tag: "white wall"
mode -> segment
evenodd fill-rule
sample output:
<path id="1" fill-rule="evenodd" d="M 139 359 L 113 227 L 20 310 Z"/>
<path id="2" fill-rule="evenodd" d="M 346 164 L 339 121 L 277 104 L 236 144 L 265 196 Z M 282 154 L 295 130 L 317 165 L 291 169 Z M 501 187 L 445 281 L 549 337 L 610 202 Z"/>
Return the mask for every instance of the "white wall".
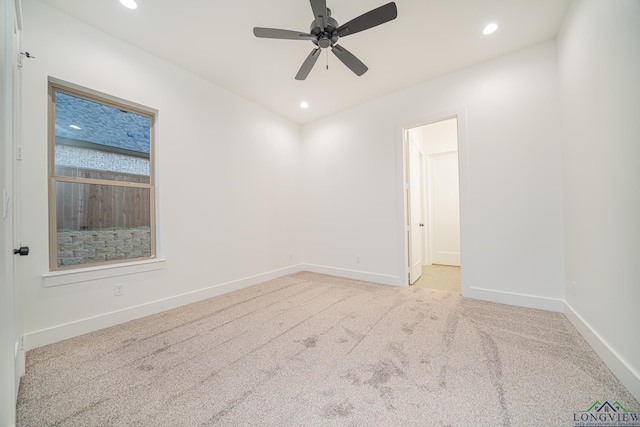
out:
<path id="1" fill-rule="evenodd" d="M 638 339 L 640 319 L 640 119 L 640 3 L 636 0 L 619 0 L 611 2 L 590 0 L 575 2 L 569 12 L 559 39 L 559 65 L 562 93 L 564 134 L 562 139 L 565 228 L 565 278 L 567 314 L 626 386 L 640 401 L 640 343 Z"/>
<path id="2" fill-rule="evenodd" d="M 422 132 L 423 150 L 426 156 L 428 155 L 459 150 L 458 149 L 457 126 L 457 120 L 454 118 L 440 121 L 418 128 Z"/>
<path id="3" fill-rule="evenodd" d="M 321 271 L 333 272 L 400 285 L 405 283 L 403 237 L 402 151 L 398 150 L 399 134 L 406 123 L 421 124 L 443 112 L 458 108 L 466 113 L 462 127 L 466 131 L 461 176 L 462 220 L 462 259 L 463 293 L 472 297 L 557 310 L 562 310 L 563 286 L 563 264 L 561 168 L 558 127 L 557 65 L 555 43 L 549 42 L 426 83 L 318 121 L 303 127 L 303 148 L 306 194 L 305 261 Z M 356 263 L 355 255 L 360 255 L 361 263 Z"/>
<path id="4" fill-rule="evenodd" d="M 37 57 L 25 64 L 23 116 L 23 172 L 21 176 L 23 240 L 31 246 L 32 253 L 23 265 L 24 316 L 28 347 L 33 347 L 250 284 L 293 271 L 302 258 L 297 227 L 298 220 L 300 127 L 231 93 L 88 26 L 36 0 L 25 0 L 24 4 L 25 46 Z M 54 287 L 43 287 L 43 273 L 48 272 L 47 186 L 47 76 L 66 81 L 159 110 L 157 128 L 159 208 L 161 256 L 167 260 L 163 270 L 89 281 Z M 125 284 L 125 296 L 115 297 L 113 286 L 117 283 Z"/>

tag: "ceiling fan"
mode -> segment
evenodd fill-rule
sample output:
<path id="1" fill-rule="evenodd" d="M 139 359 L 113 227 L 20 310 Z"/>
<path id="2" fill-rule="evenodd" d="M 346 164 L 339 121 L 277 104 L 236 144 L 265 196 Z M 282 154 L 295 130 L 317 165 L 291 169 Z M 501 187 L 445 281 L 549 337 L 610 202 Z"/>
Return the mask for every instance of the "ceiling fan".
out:
<path id="1" fill-rule="evenodd" d="M 369 69 L 358 58 L 337 43 L 339 38 L 344 37 L 363 31 L 390 21 L 397 17 L 397 8 L 395 3 L 391 2 L 359 16 L 340 26 L 335 19 L 331 17 L 331 12 L 326 5 L 326 0 L 310 0 L 311 7 L 315 17 L 311 24 L 309 33 L 279 29 L 255 27 L 253 30 L 255 37 L 266 38 L 296 40 L 310 40 L 317 46 L 312 51 L 302 65 L 295 78 L 299 80 L 305 80 L 319 57 L 322 50 L 330 47 L 333 54 L 359 77 Z"/>

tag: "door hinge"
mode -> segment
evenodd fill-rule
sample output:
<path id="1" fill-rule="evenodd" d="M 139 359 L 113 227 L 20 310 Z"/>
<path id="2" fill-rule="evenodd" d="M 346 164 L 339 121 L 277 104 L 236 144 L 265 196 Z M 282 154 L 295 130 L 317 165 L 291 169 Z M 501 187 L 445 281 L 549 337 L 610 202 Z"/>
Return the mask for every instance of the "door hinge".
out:
<path id="1" fill-rule="evenodd" d="M 17 62 L 17 66 L 20 68 L 22 68 L 24 64 L 24 58 L 35 59 L 35 56 L 34 56 L 28 52 L 19 52 L 18 55 Z"/>

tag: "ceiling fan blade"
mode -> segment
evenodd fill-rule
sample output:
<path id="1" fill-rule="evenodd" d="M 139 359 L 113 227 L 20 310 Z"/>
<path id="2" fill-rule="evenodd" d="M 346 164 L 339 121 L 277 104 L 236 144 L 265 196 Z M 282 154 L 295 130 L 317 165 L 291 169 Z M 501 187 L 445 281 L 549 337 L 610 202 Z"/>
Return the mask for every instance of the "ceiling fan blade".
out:
<path id="1" fill-rule="evenodd" d="M 332 49 L 332 51 L 338 59 L 342 62 L 357 75 L 360 76 L 367 72 L 368 68 L 365 64 L 360 61 L 360 60 L 347 50 L 339 45 L 335 45 Z"/>
<path id="2" fill-rule="evenodd" d="M 323 29 L 327 26 L 327 17 L 328 13 L 327 11 L 326 0 L 309 0 L 316 20 L 316 25 Z"/>
<path id="3" fill-rule="evenodd" d="M 320 55 L 322 48 L 315 48 L 310 54 L 307 58 L 302 65 L 295 78 L 297 80 L 305 80 L 314 66 L 316 62 Z"/>
<path id="4" fill-rule="evenodd" d="M 298 40 L 316 40 L 317 37 L 307 33 L 289 30 L 266 28 L 254 27 L 253 31 L 255 36 L 261 38 L 283 39 Z"/>
<path id="5" fill-rule="evenodd" d="M 337 34 L 339 37 L 343 37 L 363 31 L 390 21 L 397 17 L 397 8 L 395 2 L 391 2 L 387 4 L 363 14 L 344 24 L 337 29 Z"/>

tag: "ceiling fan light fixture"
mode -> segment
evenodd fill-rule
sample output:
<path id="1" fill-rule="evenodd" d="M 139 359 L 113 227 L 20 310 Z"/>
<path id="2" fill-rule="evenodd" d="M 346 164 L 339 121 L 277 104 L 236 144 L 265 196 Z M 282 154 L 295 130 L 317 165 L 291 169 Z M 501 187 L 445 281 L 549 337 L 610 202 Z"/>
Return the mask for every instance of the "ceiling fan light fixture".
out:
<path id="1" fill-rule="evenodd" d="M 120 0 L 120 3 L 124 6 L 130 9 L 136 9 L 137 7 L 135 0 Z"/>
<path id="2" fill-rule="evenodd" d="M 488 35 L 493 33 L 498 29 L 498 25 L 495 23 L 490 23 L 484 28 L 483 33 L 484 35 Z"/>

